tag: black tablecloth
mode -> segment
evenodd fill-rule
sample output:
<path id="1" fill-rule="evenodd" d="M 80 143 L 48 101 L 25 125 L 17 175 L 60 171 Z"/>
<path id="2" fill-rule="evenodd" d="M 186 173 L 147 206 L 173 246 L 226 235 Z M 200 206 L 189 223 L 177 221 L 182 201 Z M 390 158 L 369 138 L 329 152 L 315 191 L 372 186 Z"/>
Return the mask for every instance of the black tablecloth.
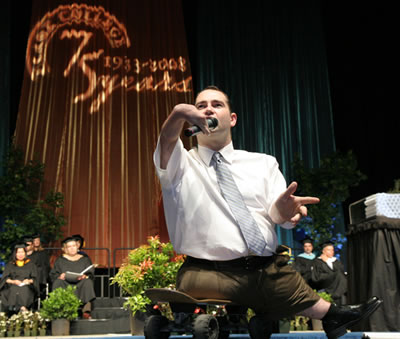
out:
<path id="1" fill-rule="evenodd" d="M 348 298 L 349 304 L 357 304 L 363 302 L 373 295 L 377 296 L 384 301 L 383 305 L 369 318 L 355 328 L 355 330 L 366 331 L 400 331 L 400 219 L 394 219 L 379 217 L 357 224 L 349 225 L 347 236 L 348 240 Z"/>

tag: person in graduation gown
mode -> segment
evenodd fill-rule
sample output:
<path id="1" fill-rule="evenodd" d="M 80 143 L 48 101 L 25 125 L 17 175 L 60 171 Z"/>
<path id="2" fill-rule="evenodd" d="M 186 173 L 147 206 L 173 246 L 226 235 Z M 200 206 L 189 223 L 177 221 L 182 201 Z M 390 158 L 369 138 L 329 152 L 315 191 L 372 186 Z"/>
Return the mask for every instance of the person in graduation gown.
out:
<path id="1" fill-rule="evenodd" d="M 39 289 L 41 290 L 46 286 L 44 286 L 47 282 L 48 275 L 49 271 L 44 262 L 43 261 L 43 257 L 39 254 L 40 253 L 35 251 L 35 248 L 33 243 L 33 239 L 31 236 L 27 236 L 22 240 L 25 244 L 26 253 L 28 258 L 35 264 L 37 268 L 38 276 Z"/>
<path id="2" fill-rule="evenodd" d="M 38 268 L 39 274 L 39 283 L 41 288 L 45 287 L 49 280 L 49 273 L 51 268 L 50 265 L 50 258 L 48 253 L 42 246 L 40 234 L 33 234 L 32 237 L 34 253 L 36 253 L 36 264 Z"/>
<path id="3" fill-rule="evenodd" d="M 311 276 L 311 272 L 315 257 L 317 256 L 313 252 L 313 243 L 311 239 L 307 238 L 302 241 L 303 247 L 304 252 L 298 255 L 295 259 L 293 266 L 294 269 L 299 272 L 307 283 L 312 287 L 313 287 Z"/>
<path id="4" fill-rule="evenodd" d="M 52 284 L 52 290 L 60 287 L 65 288 L 70 285 L 76 286 L 76 290 L 75 292 L 77 296 L 83 303 L 82 314 L 83 318 L 89 319 L 91 310 L 91 302 L 96 298 L 93 284 L 94 274 L 94 267 L 93 267 L 75 280 L 70 280 L 68 277 L 67 271 L 71 272 L 80 273 L 91 265 L 92 265 L 91 259 L 87 256 L 78 253 L 78 248 L 76 240 L 72 236 L 62 241 L 64 254 L 57 258 L 51 271 L 50 272 L 50 277 Z"/>
<path id="5" fill-rule="evenodd" d="M 15 246 L 10 262 L 7 263 L 0 282 L 0 287 L 1 301 L 6 310 L 10 312 L 27 311 L 33 304 L 35 296 L 38 292 L 38 277 L 36 265 L 26 256 L 25 244 L 19 244 Z"/>
<path id="6" fill-rule="evenodd" d="M 334 301 L 338 305 L 343 304 L 343 298 L 347 292 L 347 277 L 343 265 L 335 256 L 334 243 L 328 242 L 322 245 L 322 252 L 321 256 L 315 259 L 312 271 L 312 281 L 317 290 L 323 290 L 331 295 Z"/>

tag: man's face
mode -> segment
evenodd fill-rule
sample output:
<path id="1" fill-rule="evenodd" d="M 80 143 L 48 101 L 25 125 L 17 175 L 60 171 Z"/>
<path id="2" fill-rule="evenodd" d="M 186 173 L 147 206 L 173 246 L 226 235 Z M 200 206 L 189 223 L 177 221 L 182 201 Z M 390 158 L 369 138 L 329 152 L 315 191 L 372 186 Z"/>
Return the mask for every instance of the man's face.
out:
<path id="1" fill-rule="evenodd" d="M 310 243 L 305 243 L 303 246 L 304 252 L 307 254 L 311 254 L 313 250 L 313 245 Z"/>
<path id="2" fill-rule="evenodd" d="M 33 246 L 36 247 L 40 247 L 41 241 L 40 243 L 40 238 L 37 238 L 33 239 Z"/>
<path id="3" fill-rule="evenodd" d="M 33 246 L 33 242 L 31 241 L 29 241 L 25 243 L 26 248 L 25 246 L 27 252 L 29 252 L 33 251 L 34 247 Z"/>
<path id="4" fill-rule="evenodd" d="M 330 258 L 334 256 L 334 247 L 330 245 L 324 248 L 322 252 L 328 257 Z"/>
<path id="5" fill-rule="evenodd" d="M 226 96 L 222 92 L 215 90 L 208 89 L 201 92 L 197 96 L 195 105 L 198 110 L 204 110 L 210 118 L 214 117 L 218 119 L 218 126 L 215 130 L 211 132 L 211 136 L 215 133 L 215 134 L 222 133 L 230 132 L 231 127 L 235 126 L 236 122 L 236 113 L 230 112 L 229 105 Z M 199 134 L 197 137 L 201 139 L 203 137 L 211 137 Z"/>
<path id="6" fill-rule="evenodd" d="M 71 256 L 77 254 L 78 250 L 77 244 L 75 240 L 67 242 L 64 246 L 64 249 L 65 253 Z"/>

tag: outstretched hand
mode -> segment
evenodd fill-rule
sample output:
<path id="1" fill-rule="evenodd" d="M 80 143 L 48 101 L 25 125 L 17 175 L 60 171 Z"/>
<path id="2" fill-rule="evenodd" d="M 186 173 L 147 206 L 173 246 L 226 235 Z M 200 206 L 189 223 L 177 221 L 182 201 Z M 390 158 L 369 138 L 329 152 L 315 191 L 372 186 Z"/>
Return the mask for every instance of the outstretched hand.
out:
<path id="1" fill-rule="evenodd" d="M 300 218 L 307 216 L 307 207 L 304 205 L 311 204 L 315 204 L 320 202 L 319 198 L 315 197 L 301 197 L 293 195 L 297 189 L 298 185 L 297 182 L 292 182 L 288 187 L 277 199 L 272 207 L 270 212 L 272 220 L 277 223 L 291 222 L 294 226 L 302 219 Z"/>

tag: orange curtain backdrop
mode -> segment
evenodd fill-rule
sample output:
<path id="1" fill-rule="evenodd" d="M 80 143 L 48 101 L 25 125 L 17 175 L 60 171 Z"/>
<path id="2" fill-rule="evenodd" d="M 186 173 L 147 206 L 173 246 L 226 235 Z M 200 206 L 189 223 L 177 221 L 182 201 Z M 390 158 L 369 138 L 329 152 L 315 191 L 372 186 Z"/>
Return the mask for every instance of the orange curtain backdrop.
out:
<path id="1" fill-rule="evenodd" d="M 79 233 L 85 238 L 86 247 L 114 249 L 136 247 L 146 242 L 147 235 L 165 234 L 161 194 L 152 159 L 161 125 L 175 104 L 193 101 L 192 82 L 180 0 L 124 0 L 80 2 L 45 0 L 33 0 L 31 29 L 27 46 L 26 66 L 16 131 L 16 142 L 26 150 L 26 159 L 39 158 L 46 166 L 43 194 L 52 189 L 62 192 L 65 198 L 64 214 L 68 222 L 63 234 L 68 235 Z M 107 261 L 106 251 L 94 251 L 89 253 L 93 261 L 105 265 Z M 117 256 L 117 265 L 125 253 Z"/>

